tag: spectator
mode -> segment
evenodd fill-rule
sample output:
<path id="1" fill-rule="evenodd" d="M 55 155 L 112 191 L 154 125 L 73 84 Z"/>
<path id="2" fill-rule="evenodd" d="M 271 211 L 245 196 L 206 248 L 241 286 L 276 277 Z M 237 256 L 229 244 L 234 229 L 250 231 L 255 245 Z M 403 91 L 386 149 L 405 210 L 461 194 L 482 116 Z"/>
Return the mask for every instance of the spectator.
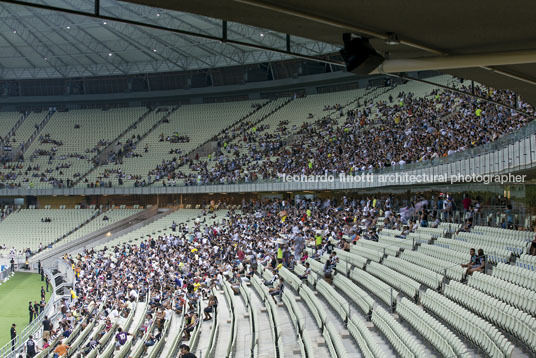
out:
<path id="1" fill-rule="evenodd" d="M 45 339 L 50 339 L 51 327 L 51 323 L 47 316 L 45 316 L 43 322 L 42 320 L 43 330 L 42 337 Z"/>
<path id="2" fill-rule="evenodd" d="M 281 299 L 283 293 L 284 287 L 284 280 L 281 276 L 277 285 L 278 286 L 272 287 L 274 288 L 269 289 L 269 294 L 275 299 L 273 300 L 277 302 L 277 300 L 275 298 L 275 296 L 277 296 Z"/>
<path id="3" fill-rule="evenodd" d="M 466 270 L 466 274 L 469 274 L 469 270 L 477 265 L 477 259 L 476 252 L 474 248 L 471 248 L 470 251 L 470 261 L 466 264 L 462 264 L 461 266 L 465 268 L 469 268 Z"/>
<path id="4" fill-rule="evenodd" d="M 180 347 L 180 353 L 179 357 L 182 358 L 196 358 L 196 356 L 192 353 L 190 352 L 190 348 L 189 346 L 185 344 L 181 344 Z"/>
<path id="5" fill-rule="evenodd" d="M 212 316 L 209 314 L 216 311 L 218 303 L 217 297 L 213 295 L 211 295 L 207 306 L 204 310 L 204 314 L 205 316 L 204 321 L 206 321 L 212 319 Z"/>
<path id="6" fill-rule="evenodd" d="M 186 314 L 185 318 L 184 335 L 183 339 L 187 341 L 189 340 L 191 336 L 191 332 L 194 330 L 198 323 L 198 319 L 197 315 L 195 311 L 191 311 Z"/>
<path id="7" fill-rule="evenodd" d="M 115 336 L 116 343 L 115 344 L 116 350 L 119 350 L 126 342 L 129 335 L 131 335 L 131 334 L 125 331 L 123 331 L 121 327 L 118 328 L 118 332 Z"/>
<path id="8" fill-rule="evenodd" d="M 59 357 L 63 357 L 67 355 L 68 350 L 70 347 L 62 341 L 61 341 L 54 351 L 55 355 L 56 355 Z"/>
<path id="9" fill-rule="evenodd" d="M 37 353 L 37 347 L 32 335 L 30 335 L 27 341 L 25 346 L 26 352 L 26 356 L 27 358 L 31 358 L 35 356 Z"/>
<path id="10" fill-rule="evenodd" d="M 305 271 L 303 275 L 299 275 L 298 277 L 302 280 L 306 280 L 310 274 L 311 272 L 310 266 L 309 262 L 306 262 L 305 265 Z"/>

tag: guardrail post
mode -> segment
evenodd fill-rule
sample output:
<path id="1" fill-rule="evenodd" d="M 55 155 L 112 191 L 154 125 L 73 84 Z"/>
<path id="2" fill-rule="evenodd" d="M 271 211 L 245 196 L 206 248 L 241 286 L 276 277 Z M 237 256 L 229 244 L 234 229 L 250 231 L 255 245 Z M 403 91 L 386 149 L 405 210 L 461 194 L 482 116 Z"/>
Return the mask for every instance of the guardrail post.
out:
<path id="1" fill-rule="evenodd" d="M 393 305 L 393 289 L 394 288 L 390 287 L 390 297 L 391 309 L 392 311 Z"/>

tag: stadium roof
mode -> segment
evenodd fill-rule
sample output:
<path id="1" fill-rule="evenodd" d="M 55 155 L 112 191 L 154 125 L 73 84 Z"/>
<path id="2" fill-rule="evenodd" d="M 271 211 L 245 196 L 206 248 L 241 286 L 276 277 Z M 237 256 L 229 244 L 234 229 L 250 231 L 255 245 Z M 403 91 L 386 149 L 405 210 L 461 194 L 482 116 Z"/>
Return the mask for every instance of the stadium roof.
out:
<path id="1" fill-rule="evenodd" d="M 0 2 L 0 79 L 11 79 L 99 76 L 159 72 L 181 71 L 274 61 L 289 58 L 288 54 L 275 52 L 253 47 L 242 46 L 235 44 L 241 42 L 257 46 L 286 49 L 287 41 L 286 34 L 229 21 L 226 25 L 228 40 L 237 42 L 231 44 L 212 39 L 222 36 L 223 20 L 201 15 L 160 9 L 112 0 L 101 0 L 99 8 L 101 17 L 91 17 L 4 2 Z M 317 56 L 335 51 L 339 48 L 307 38 L 292 36 L 290 40 L 291 51 L 306 56 Z M 95 2 L 91 0 L 30 0 L 25 2 L 39 6 L 43 5 L 90 13 L 95 12 Z M 106 18 L 117 18 L 199 34 L 202 38 L 110 20 Z"/>
<path id="2" fill-rule="evenodd" d="M 499 51 L 536 50 L 536 27 L 534 21 L 536 10 L 536 1 L 515 0 L 511 1 L 496 0 L 474 1 L 455 0 L 451 1 L 345 0 L 330 1 L 320 0 L 180 0 L 173 1 L 156 0 L 125 0 L 132 2 L 168 8 L 225 19 L 304 37 L 327 43 L 342 45 L 342 33 L 349 32 L 370 36 L 372 45 L 380 52 L 389 52 L 390 58 L 411 58 L 460 54 L 482 54 Z M 536 106 L 536 63 L 496 66 L 477 67 L 443 71 L 459 76 L 476 80 L 498 88 L 509 88 L 515 90 Z M 395 46 L 385 44 L 385 38 L 388 32 L 396 34 L 401 43 Z"/>
<path id="3" fill-rule="evenodd" d="M 512 89 L 536 106 L 536 29 L 533 18 L 536 8 L 536 2 L 519 0 L 505 2 L 501 0 L 473 1 L 454 0 L 446 4 L 440 1 L 357 0 L 340 0 L 329 2 L 321 0 L 93 0 L 0 0 L 0 78 L 18 78 L 71 77 L 177 71 L 266 62 L 288 58 L 290 54 L 317 57 L 337 51 L 342 46 L 342 34 L 347 32 L 370 37 L 372 45 L 389 59 L 448 58 L 454 55 L 474 54 L 490 58 L 490 53 L 529 50 L 530 60 L 521 63 L 513 61 L 494 65 L 486 65 L 484 60 L 477 66 L 442 68 L 443 72 L 478 81 L 494 87 Z M 35 7 L 54 6 L 73 12 L 86 12 L 90 17 L 40 9 Z M 217 41 L 224 33 L 224 21 L 226 25 L 228 44 Z M 392 33 L 397 44 L 386 44 Z M 182 33 L 164 31 L 155 27 L 177 30 Z M 278 51 L 268 51 L 258 47 L 270 47 Z M 125 22 L 110 21 L 118 17 Z M 33 7 L 19 5 L 32 3 Z M 136 26 L 131 22 L 148 25 Z"/>

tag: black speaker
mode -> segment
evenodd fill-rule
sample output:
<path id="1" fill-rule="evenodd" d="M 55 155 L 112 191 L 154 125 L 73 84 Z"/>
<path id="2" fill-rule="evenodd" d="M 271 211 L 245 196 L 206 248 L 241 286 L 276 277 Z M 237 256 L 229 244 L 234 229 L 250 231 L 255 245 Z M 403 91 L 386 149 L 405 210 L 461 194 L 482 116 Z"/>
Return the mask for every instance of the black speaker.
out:
<path id="1" fill-rule="evenodd" d="M 377 53 L 366 38 L 352 38 L 350 33 L 345 33 L 343 36 L 344 48 L 339 51 L 345 62 L 347 71 L 355 74 L 364 75 L 368 74 L 379 66 L 384 60 L 383 56 Z"/>

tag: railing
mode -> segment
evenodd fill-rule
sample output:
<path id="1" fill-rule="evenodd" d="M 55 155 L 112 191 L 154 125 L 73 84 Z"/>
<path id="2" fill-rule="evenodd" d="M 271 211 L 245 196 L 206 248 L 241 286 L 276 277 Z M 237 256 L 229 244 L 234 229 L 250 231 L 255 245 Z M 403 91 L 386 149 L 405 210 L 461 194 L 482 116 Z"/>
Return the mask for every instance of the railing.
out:
<path id="1" fill-rule="evenodd" d="M 46 115 L 44 119 L 37 125 L 35 130 L 31 136 L 24 144 L 22 148 L 22 153 L 23 155 L 37 137 L 41 131 L 46 125 L 52 116 L 55 112 L 56 111 L 49 111 Z"/>
<path id="2" fill-rule="evenodd" d="M 140 116 L 137 120 L 124 130 L 116 137 L 112 140 L 103 148 L 96 153 L 91 159 L 98 159 L 104 151 L 108 151 L 113 146 L 128 132 L 133 129 L 146 118 L 149 114 L 153 112 L 153 109 L 149 109 Z M 101 165 L 97 163 L 75 181 L 73 182 L 72 186 L 75 186 L 87 177 L 91 173 Z"/>
<path id="3" fill-rule="evenodd" d="M 0 272 L 0 281 L 2 281 L 3 282 L 11 273 L 12 272 L 10 267 L 6 267 L 3 271 Z"/>
<path id="4" fill-rule="evenodd" d="M 45 316 L 51 317 L 51 313 L 54 313 L 55 304 L 57 303 L 58 299 L 56 296 L 56 289 L 54 277 L 51 271 L 47 269 L 43 270 L 49 280 L 52 290 L 51 296 L 44 309 L 28 326 L 23 329 L 21 333 L 2 347 L 0 349 L 0 357 L 5 358 L 12 357 L 16 357 L 24 348 L 25 343 L 31 334 L 36 339 L 39 331 L 42 327 L 42 322 Z M 60 296 L 59 300 L 61 300 Z"/>

